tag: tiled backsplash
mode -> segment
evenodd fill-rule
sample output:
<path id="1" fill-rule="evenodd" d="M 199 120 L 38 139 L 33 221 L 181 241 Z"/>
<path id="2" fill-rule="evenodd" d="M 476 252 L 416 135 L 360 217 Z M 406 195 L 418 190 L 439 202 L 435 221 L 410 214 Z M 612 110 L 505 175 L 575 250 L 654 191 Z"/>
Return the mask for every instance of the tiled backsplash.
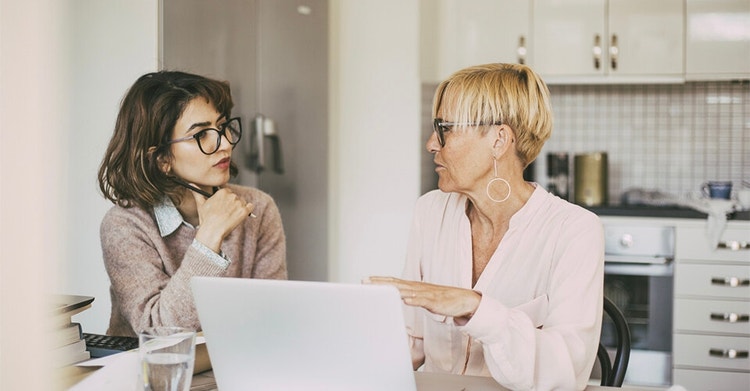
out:
<path id="1" fill-rule="evenodd" d="M 736 188 L 742 187 L 742 180 L 750 181 L 750 82 L 693 82 L 677 85 L 554 85 L 550 87 L 554 117 L 554 132 L 534 164 L 535 181 L 547 186 L 546 154 L 552 152 L 568 152 L 573 175 L 572 161 L 576 153 L 604 151 L 608 153 L 609 167 L 608 171 L 610 203 L 618 203 L 622 192 L 630 188 L 657 190 L 681 197 L 697 191 L 706 180 L 730 180 Z M 431 131 L 431 101 L 436 85 L 424 85 L 422 90 L 423 106 L 423 141 Z M 437 185 L 429 153 L 423 152 L 422 190 L 429 190 Z"/>

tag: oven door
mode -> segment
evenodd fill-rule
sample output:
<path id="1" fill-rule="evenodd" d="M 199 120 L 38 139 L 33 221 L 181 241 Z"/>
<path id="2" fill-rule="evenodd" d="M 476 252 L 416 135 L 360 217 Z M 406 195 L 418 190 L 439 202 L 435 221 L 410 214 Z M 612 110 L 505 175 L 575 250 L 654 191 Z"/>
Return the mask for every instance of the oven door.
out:
<path id="1" fill-rule="evenodd" d="M 622 258 L 612 263 L 608 258 L 605 267 L 604 289 L 605 295 L 612 300 L 623 313 L 630 328 L 632 348 L 629 364 L 624 383 L 635 385 L 657 386 L 670 385 L 672 376 L 672 319 L 673 297 L 673 265 L 669 259 L 658 259 L 652 258 L 650 263 L 638 258 L 627 264 Z M 613 357 L 616 338 L 616 331 L 613 323 L 605 315 L 602 327 L 601 341 Z"/>

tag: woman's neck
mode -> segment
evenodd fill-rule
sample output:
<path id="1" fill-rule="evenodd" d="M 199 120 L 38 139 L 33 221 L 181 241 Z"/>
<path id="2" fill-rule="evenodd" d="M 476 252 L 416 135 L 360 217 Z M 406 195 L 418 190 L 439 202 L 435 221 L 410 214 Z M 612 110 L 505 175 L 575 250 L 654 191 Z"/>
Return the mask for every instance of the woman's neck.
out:
<path id="1" fill-rule="evenodd" d="M 511 193 L 507 200 L 500 202 L 493 201 L 483 192 L 468 196 L 469 200 L 466 210 L 467 215 L 471 221 L 481 220 L 494 226 L 507 226 L 512 216 L 520 210 L 526 203 L 531 196 L 535 189 L 532 185 L 524 181 L 519 181 L 511 185 Z"/>
<path id="2" fill-rule="evenodd" d="M 186 190 L 181 194 L 181 198 L 175 202 L 173 201 L 184 220 L 195 227 L 199 225 L 200 221 L 197 209 L 197 205 L 194 197 L 190 190 Z"/>

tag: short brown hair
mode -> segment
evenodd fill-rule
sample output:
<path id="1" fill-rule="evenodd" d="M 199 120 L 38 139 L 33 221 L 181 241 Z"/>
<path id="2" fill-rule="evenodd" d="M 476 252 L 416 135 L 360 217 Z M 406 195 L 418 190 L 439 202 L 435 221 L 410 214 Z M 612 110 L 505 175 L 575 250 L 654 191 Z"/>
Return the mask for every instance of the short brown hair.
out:
<path id="1" fill-rule="evenodd" d="M 552 131 L 552 113 L 550 105 L 548 88 L 541 78 L 528 66 L 516 64 L 494 63 L 470 67 L 457 71 L 439 85 L 436 91 L 433 104 L 433 118 L 437 116 L 444 102 L 452 110 L 444 113 L 450 115 L 450 120 L 455 122 L 496 123 L 502 122 L 512 128 L 517 138 L 516 154 L 524 167 L 536 158 Z M 482 131 L 488 130 L 485 126 Z"/>
<path id="2" fill-rule="evenodd" d="M 128 91 L 122 101 L 113 133 L 98 172 L 99 187 L 105 197 L 116 204 L 125 207 L 139 206 L 146 209 L 161 201 L 165 195 L 177 196 L 181 190 L 171 178 L 159 169 L 158 159 L 172 159 L 171 150 L 166 143 L 171 137 L 177 121 L 190 101 L 196 98 L 204 98 L 220 113 L 226 118 L 230 117 L 233 105 L 229 83 L 211 79 L 198 75 L 176 71 L 159 71 L 142 75 Z M 229 172 L 236 176 L 237 168 L 233 163 Z"/>

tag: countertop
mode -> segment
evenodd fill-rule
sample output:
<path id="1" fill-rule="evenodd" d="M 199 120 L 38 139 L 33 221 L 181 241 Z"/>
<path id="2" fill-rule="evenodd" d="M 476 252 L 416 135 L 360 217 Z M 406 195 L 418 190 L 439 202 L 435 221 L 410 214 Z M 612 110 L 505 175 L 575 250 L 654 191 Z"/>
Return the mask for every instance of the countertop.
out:
<path id="1" fill-rule="evenodd" d="M 589 207 L 585 207 L 589 210 L 601 216 L 622 216 L 643 217 L 668 218 L 706 219 L 708 216 L 704 213 L 693 209 L 675 206 L 667 206 L 663 207 L 659 206 L 627 205 L 604 205 L 606 206 Z M 735 211 L 727 216 L 727 220 L 750 221 L 750 210 L 744 210 L 742 211 Z"/>

